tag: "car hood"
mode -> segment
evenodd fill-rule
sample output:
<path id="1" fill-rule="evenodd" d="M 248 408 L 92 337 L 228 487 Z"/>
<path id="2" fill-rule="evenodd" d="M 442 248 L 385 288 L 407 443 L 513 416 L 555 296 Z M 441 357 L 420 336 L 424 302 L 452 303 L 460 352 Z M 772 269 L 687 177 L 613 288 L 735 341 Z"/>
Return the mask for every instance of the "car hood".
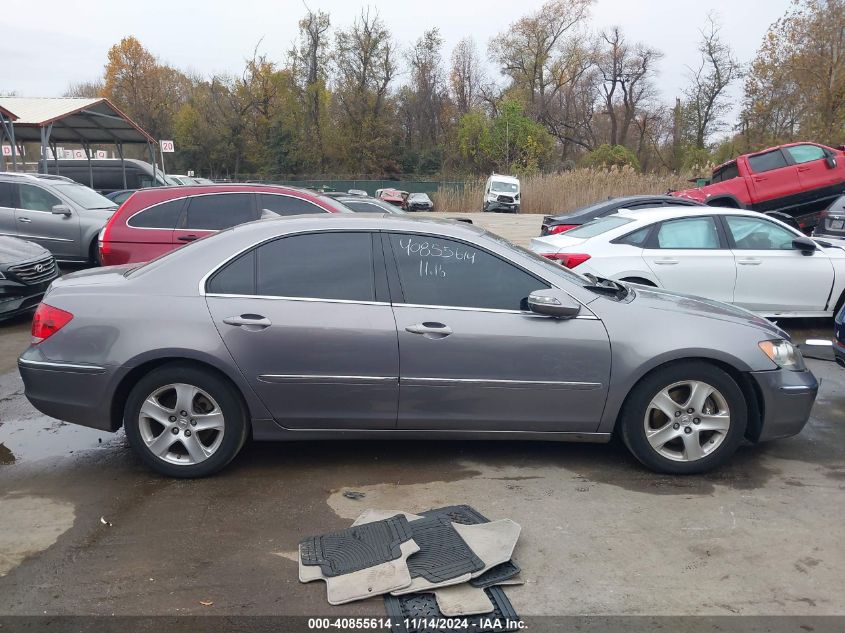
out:
<path id="1" fill-rule="evenodd" d="M 49 251 L 41 246 L 32 242 L 16 238 L 4 236 L 0 236 L 0 264 L 9 264 L 28 261 L 49 255 Z"/>
<path id="2" fill-rule="evenodd" d="M 791 339 L 789 335 L 774 323 L 746 309 L 733 305 L 701 297 L 642 285 L 632 284 L 635 289 L 635 297 L 633 301 L 641 307 L 674 312 L 731 322 L 755 328 L 763 331 L 775 338 Z"/>

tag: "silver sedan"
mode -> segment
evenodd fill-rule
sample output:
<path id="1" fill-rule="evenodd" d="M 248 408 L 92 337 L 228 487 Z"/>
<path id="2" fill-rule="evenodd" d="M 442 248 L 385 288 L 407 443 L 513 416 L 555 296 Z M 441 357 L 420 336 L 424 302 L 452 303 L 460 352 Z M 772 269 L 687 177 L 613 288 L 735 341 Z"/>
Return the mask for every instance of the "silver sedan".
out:
<path id="1" fill-rule="evenodd" d="M 224 467 L 248 440 L 285 440 L 406 438 L 415 439 L 466 438 L 606 442 L 617 432 L 638 460 L 653 470 L 680 474 L 702 472 L 725 462 L 742 441 L 756 442 L 797 434 L 807 421 L 818 383 L 782 329 L 744 310 L 717 302 L 645 287 L 580 276 L 468 224 L 360 214 L 346 216 L 307 216 L 255 222 L 224 231 L 144 265 L 78 272 L 54 282 L 34 318 L 33 343 L 18 359 L 28 399 L 46 415 L 112 432 L 124 426 L 130 443 L 142 460 L 158 472 L 177 477 L 205 476 Z"/>

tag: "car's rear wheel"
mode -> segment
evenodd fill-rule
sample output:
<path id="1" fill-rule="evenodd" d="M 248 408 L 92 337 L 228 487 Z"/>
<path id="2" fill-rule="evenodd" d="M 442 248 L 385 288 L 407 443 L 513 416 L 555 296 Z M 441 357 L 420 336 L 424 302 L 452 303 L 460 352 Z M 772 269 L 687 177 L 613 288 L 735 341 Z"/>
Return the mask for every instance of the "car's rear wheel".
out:
<path id="1" fill-rule="evenodd" d="M 741 390 L 731 376 L 718 367 L 698 360 L 669 365 L 650 374 L 636 385 L 624 405 L 620 421 L 622 438 L 629 449 L 643 464 L 655 471 L 676 474 L 692 474 L 708 471 L 721 465 L 734 453 L 744 437 L 747 421 L 747 405 Z"/>
<path id="2" fill-rule="evenodd" d="M 246 415 L 239 396 L 229 383 L 214 373 L 197 367 L 173 364 L 157 368 L 138 381 L 128 397 L 125 410 L 124 423 L 128 439 L 133 449 L 146 464 L 159 473 L 175 477 L 200 477 L 209 475 L 221 469 L 235 457 L 244 444 L 247 434 Z"/>

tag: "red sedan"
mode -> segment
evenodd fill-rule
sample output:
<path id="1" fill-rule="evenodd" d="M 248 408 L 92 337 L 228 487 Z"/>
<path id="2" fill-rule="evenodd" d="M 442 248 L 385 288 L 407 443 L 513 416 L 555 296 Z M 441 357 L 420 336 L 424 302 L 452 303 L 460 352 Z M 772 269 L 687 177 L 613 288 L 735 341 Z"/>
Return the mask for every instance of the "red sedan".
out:
<path id="1" fill-rule="evenodd" d="M 130 196 L 113 215 L 101 233 L 99 241 L 100 262 L 104 265 L 144 262 L 212 233 L 240 224 L 266 217 L 323 213 L 344 213 L 350 211 L 341 204 L 329 198 L 304 189 L 271 185 L 243 184 L 143 188 Z"/>

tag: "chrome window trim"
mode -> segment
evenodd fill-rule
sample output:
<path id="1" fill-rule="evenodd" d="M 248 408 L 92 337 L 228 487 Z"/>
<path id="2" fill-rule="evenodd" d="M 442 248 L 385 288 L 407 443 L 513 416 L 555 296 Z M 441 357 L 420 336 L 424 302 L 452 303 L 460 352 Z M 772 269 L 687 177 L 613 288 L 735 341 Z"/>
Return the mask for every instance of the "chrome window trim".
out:
<path id="1" fill-rule="evenodd" d="M 528 315 L 535 313 L 518 310 L 493 309 L 453 306 L 422 305 L 414 304 L 324 299 L 320 298 L 282 297 L 259 295 L 250 295 L 207 293 L 205 289 L 208 279 L 229 263 L 247 252 L 273 240 L 299 235 L 330 232 L 404 233 L 407 231 L 389 230 L 374 228 L 352 229 L 330 227 L 332 228 L 316 228 L 304 229 L 264 238 L 256 241 L 229 256 L 200 278 L 198 286 L 199 296 L 210 296 L 236 298 L 254 298 L 358 303 L 374 305 L 386 305 L 425 308 L 432 308 L 507 313 Z M 592 320 L 599 320 L 586 304 L 579 300 L 556 282 L 549 279 L 545 276 L 533 271 L 529 271 L 508 257 L 497 253 L 494 255 L 525 272 L 542 280 L 553 288 L 563 291 L 590 313 L 586 315 L 578 315 L 573 319 Z M 471 242 L 447 236 L 443 236 L 432 230 L 422 229 L 411 233 L 436 236 L 445 239 L 456 239 L 483 249 L 488 250 Z"/>
<path id="2" fill-rule="evenodd" d="M 384 302 L 359 300 L 329 299 L 314 297 L 291 297 L 285 296 L 253 295 L 230 294 L 216 293 L 206 293 L 205 297 L 228 298 L 257 299 L 264 300 L 274 300 L 330 303 L 351 304 L 388 306 L 391 304 Z"/>
<path id="3" fill-rule="evenodd" d="M 265 195 L 284 196 L 298 199 L 313 205 L 328 214 L 333 212 L 306 198 L 287 193 L 277 192 L 256 191 L 251 190 L 247 191 L 233 191 L 207 192 L 195 194 L 186 194 L 182 196 L 161 201 L 133 213 L 130 217 L 126 219 L 126 225 L 131 228 L 138 230 L 164 230 L 185 231 L 189 232 L 200 231 L 219 232 L 219 230 L 211 229 L 184 229 L 176 227 L 172 229 L 160 227 L 137 227 L 131 224 L 131 220 L 138 215 L 148 210 L 165 203 L 212 195 L 242 194 L 257 195 L 263 194 Z M 289 216 L 279 216 L 280 218 Z"/>
<path id="4" fill-rule="evenodd" d="M 137 216 L 155 207 L 168 203 L 186 199 L 192 196 L 186 194 L 186 195 L 165 200 L 156 203 L 139 210 L 134 213 L 126 219 L 126 226 L 135 230 L 152 230 L 161 231 L 176 230 L 175 227 L 170 229 L 162 227 L 138 227 L 131 224 L 131 220 Z M 178 223 L 179 218 L 177 218 Z"/>

